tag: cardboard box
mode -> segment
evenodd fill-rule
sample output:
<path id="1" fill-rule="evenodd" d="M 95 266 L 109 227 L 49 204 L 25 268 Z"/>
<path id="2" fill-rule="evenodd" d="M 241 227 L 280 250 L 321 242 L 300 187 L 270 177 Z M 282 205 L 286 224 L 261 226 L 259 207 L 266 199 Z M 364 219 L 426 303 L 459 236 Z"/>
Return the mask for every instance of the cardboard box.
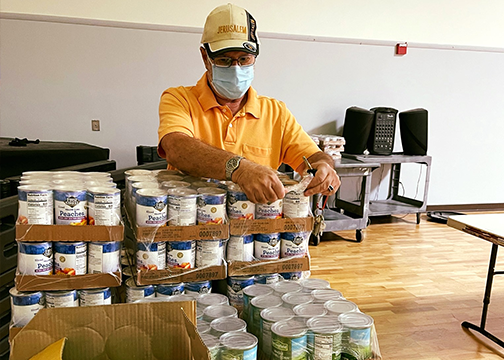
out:
<path id="1" fill-rule="evenodd" d="M 310 270 L 310 257 L 308 255 L 303 257 L 289 258 L 284 258 L 276 260 L 269 260 L 245 262 L 237 261 L 228 262 L 228 276 L 239 276 L 276 273 L 282 273 L 304 271 Z"/>
<path id="2" fill-rule="evenodd" d="M 124 238 L 124 225 L 113 226 L 95 225 L 74 226 L 70 225 L 30 225 L 16 224 L 16 241 L 30 242 L 53 241 L 75 242 L 80 241 L 94 241 L 98 242 L 113 241 L 122 241 Z"/>
<path id="3" fill-rule="evenodd" d="M 121 285 L 121 275 L 120 271 L 115 273 L 89 274 L 69 276 L 71 275 L 16 275 L 15 282 L 16 289 L 19 291 L 62 290 L 87 289 L 110 287 L 116 287 Z"/>
<path id="4" fill-rule="evenodd" d="M 220 266 L 210 266 L 202 268 L 187 269 L 175 268 L 169 268 L 161 270 L 142 270 L 137 272 L 137 284 L 140 285 L 163 284 L 168 283 L 191 282 L 210 280 L 216 280 L 225 279 L 227 276 L 227 268 L 225 263 Z"/>
<path id="5" fill-rule="evenodd" d="M 230 235 L 236 235 L 260 234 L 290 232 L 299 232 L 312 231 L 314 224 L 314 217 L 306 217 L 304 218 L 292 218 L 270 219 L 256 219 L 252 220 L 248 219 L 230 220 Z"/>
<path id="6" fill-rule="evenodd" d="M 196 303 L 192 302 L 163 302 L 120 304 L 102 306 L 42 309 L 23 329 L 11 329 L 11 360 L 26 360 L 38 354 L 52 344 L 66 337 L 62 360 L 98 359 L 105 360 L 121 359 L 184 360 L 210 360 L 210 355 L 197 333 L 194 325 L 196 321 Z"/>
<path id="7" fill-rule="evenodd" d="M 150 242 L 175 241 L 198 240 L 206 240 L 227 239 L 229 236 L 229 224 L 214 224 L 212 225 L 177 226 L 149 227 L 137 227 L 135 232 L 137 241 Z"/>

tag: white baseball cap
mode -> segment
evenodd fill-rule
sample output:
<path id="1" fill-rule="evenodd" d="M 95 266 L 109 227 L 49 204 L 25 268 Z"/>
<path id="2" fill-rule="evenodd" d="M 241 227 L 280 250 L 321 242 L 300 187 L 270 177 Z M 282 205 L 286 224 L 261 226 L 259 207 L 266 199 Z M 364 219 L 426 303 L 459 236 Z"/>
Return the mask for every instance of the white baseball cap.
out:
<path id="1" fill-rule="evenodd" d="M 259 40 L 256 34 L 256 22 L 252 15 L 244 9 L 231 3 L 216 8 L 208 15 L 205 24 L 202 37 L 201 42 L 207 51 L 210 57 L 214 57 L 224 52 L 231 51 L 244 51 L 257 56 L 259 52 Z"/>

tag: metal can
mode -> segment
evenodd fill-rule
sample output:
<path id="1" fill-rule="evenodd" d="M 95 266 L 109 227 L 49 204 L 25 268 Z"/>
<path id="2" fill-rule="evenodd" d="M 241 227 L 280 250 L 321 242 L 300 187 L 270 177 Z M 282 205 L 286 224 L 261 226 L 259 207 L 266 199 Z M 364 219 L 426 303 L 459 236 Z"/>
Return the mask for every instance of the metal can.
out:
<path id="1" fill-rule="evenodd" d="M 53 242 L 54 264 L 54 274 L 75 275 L 83 275 L 87 273 L 87 244 L 84 242 Z"/>
<path id="2" fill-rule="evenodd" d="M 343 326 L 338 322 L 338 317 L 329 315 L 327 316 L 317 316 L 307 320 L 307 326 L 309 330 L 307 344 L 310 355 L 312 359 L 331 360 L 337 360 L 341 359 L 342 339 Z"/>
<path id="3" fill-rule="evenodd" d="M 204 294 L 211 293 L 212 289 L 212 284 L 210 280 L 204 280 L 206 281 L 193 282 L 189 282 L 185 283 L 185 293 L 188 295 L 199 295 Z"/>
<path id="4" fill-rule="evenodd" d="M 371 341 L 372 337 L 372 329 L 374 322 L 373 318 L 363 313 L 357 312 L 348 312 L 350 313 L 345 313 L 338 316 L 338 320 L 343 327 L 342 342 L 342 359 L 372 359 L 372 345 Z"/>
<path id="5" fill-rule="evenodd" d="M 282 233 L 280 237 L 281 239 L 281 245 L 280 258 L 300 257 L 304 257 L 306 255 L 308 246 L 309 239 L 311 232 L 290 232 L 288 233 Z"/>
<path id="6" fill-rule="evenodd" d="M 196 180 L 196 181 L 191 182 L 191 188 L 196 189 L 209 187 L 213 188 L 217 188 L 218 186 L 218 184 L 217 183 L 200 180 Z M 187 181 L 186 179 L 185 181 Z"/>
<path id="7" fill-rule="evenodd" d="M 246 195 L 242 190 L 239 185 L 235 184 L 230 184 L 227 189 L 228 193 L 227 200 L 227 214 L 230 219 L 255 219 L 255 204 L 249 200 Z"/>
<path id="8" fill-rule="evenodd" d="M 237 309 L 230 305 L 213 305 L 206 307 L 203 311 L 203 320 L 211 323 L 214 320 L 218 318 L 233 317 L 238 317 Z"/>
<path id="9" fill-rule="evenodd" d="M 88 274 L 105 273 L 112 273 L 120 271 L 121 268 L 120 263 L 120 257 L 121 241 L 114 241 L 112 242 L 92 242 L 88 244 Z"/>
<path id="10" fill-rule="evenodd" d="M 182 181 L 184 177 L 182 175 L 178 174 L 163 174 L 157 173 L 156 176 L 157 182 L 160 183 L 166 182 L 169 181 Z"/>
<path id="11" fill-rule="evenodd" d="M 195 267 L 196 242 L 192 240 L 187 241 L 167 241 L 167 265 L 170 267 L 190 269 Z"/>
<path id="12" fill-rule="evenodd" d="M 153 242 L 151 243 L 137 242 L 136 262 L 137 270 L 162 270 L 166 268 L 166 242 Z"/>
<path id="13" fill-rule="evenodd" d="M 254 335 L 244 332 L 231 332 L 223 335 L 219 338 L 222 348 L 220 352 L 220 360 L 227 360 L 240 359 L 247 360 L 253 360 L 257 358 L 257 354 L 258 340 Z"/>
<path id="14" fill-rule="evenodd" d="M 258 296 L 265 295 L 269 295 L 273 294 L 273 290 L 270 286 L 261 284 L 256 284 L 243 288 L 243 307 L 242 318 L 250 324 L 252 323 L 252 319 L 251 302 L 252 299 Z"/>
<path id="15" fill-rule="evenodd" d="M 80 290 L 79 293 L 80 302 L 80 306 L 84 306 L 107 305 L 111 305 L 111 293 L 110 288 L 106 287 L 108 288 L 90 289 Z"/>
<path id="16" fill-rule="evenodd" d="M 197 202 L 197 224 L 223 224 L 226 220 L 226 191 L 222 189 L 213 187 L 202 187 L 197 190 L 200 195 Z"/>
<path id="17" fill-rule="evenodd" d="M 53 191 L 50 186 L 41 184 L 33 184 L 31 185 L 22 185 L 17 188 L 18 192 L 19 205 L 18 214 L 18 222 L 21 224 L 35 224 L 52 225 L 54 220 L 53 197 Z"/>
<path id="18" fill-rule="evenodd" d="M 201 335 L 201 339 L 205 345 L 208 349 L 210 354 L 210 360 L 219 360 L 220 346 L 220 342 L 218 338 L 208 333 L 205 333 Z"/>
<path id="19" fill-rule="evenodd" d="M 278 307 L 282 306 L 283 302 L 281 298 L 277 296 L 273 295 L 261 295 L 253 298 L 250 303 L 250 314 L 249 331 L 257 336 L 260 336 L 260 314 L 262 310 L 271 307 Z"/>
<path id="20" fill-rule="evenodd" d="M 197 322 L 197 330 L 199 335 L 205 334 L 209 334 L 210 332 L 210 325 L 208 322 L 204 321 L 201 321 Z"/>
<path id="21" fill-rule="evenodd" d="M 254 283 L 257 284 L 272 284 L 276 283 L 281 280 L 280 279 L 280 275 L 278 273 L 274 273 L 270 274 L 254 275 Z"/>
<path id="22" fill-rule="evenodd" d="M 243 301 L 243 289 L 249 286 L 254 284 L 254 276 L 229 276 L 227 279 L 227 296 L 229 299 L 230 305 L 234 306 L 240 313 L 243 311 L 244 304 Z"/>
<path id="23" fill-rule="evenodd" d="M 285 196 L 283 200 L 283 214 L 285 218 L 302 218 L 310 216 L 310 197 L 304 196 L 304 192 L 293 191 L 289 191 Z"/>
<path id="24" fill-rule="evenodd" d="M 136 204 L 136 194 L 139 189 L 160 189 L 159 184 L 154 180 L 156 179 L 151 179 L 148 181 L 141 181 L 135 182 L 131 184 L 131 198 Z"/>
<path id="25" fill-rule="evenodd" d="M 323 316 L 327 314 L 327 310 L 325 309 L 324 304 L 317 304 L 310 302 L 309 303 L 305 303 L 294 306 L 293 311 L 297 317 L 302 319 L 306 322 L 311 318 L 318 316 Z"/>
<path id="26" fill-rule="evenodd" d="M 208 293 L 206 294 L 201 294 L 197 299 L 197 306 L 203 308 L 203 309 L 209 306 L 216 305 L 229 305 L 229 301 L 227 297 L 224 295 L 216 293 Z"/>
<path id="27" fill-rule="evenodd" d="M 52 242 L 24 242 L 18 241 L 18 273 L 24 275 L 51 275 L 53 272 L 53 261 Z"/>
<path id="28" fill-rule="evenodd" d="M 166 297 L 176 295 L 184 294 L 184 283 L 179 283 L 175 284 L 158 284 L 156 290 L 156 297 Z"/>
<path id="29" fill-rule="evenodd" d="M 304 322 L 293 319 L 288 319 L 286 320 L 282 320 L 272 325 L 271 329 L 272 333 L 272 359 L 278 360 L 282 359 L 301 360 L 305 360 L 308 358 L 307 349 L 307 328 Z"/>
<path id="30" fill-rule="evenodd" d="M 243 319 L 232 317 L 226 317 L 222 318 L 218 318 L 214 320 L 210 323 L 210 333 L 218 337 L 222 336 L 223 334 L 232 332 L 237 331 L 246 332 L 247 327 L 247 323 Z"/>
<path id="31" fill-rule="evenodd" d="M 76 184 L 55 186 L 54 191 L 55 224 L 60 225 L 87 225 L 87 207 L 86 190 Z"/>
<path id="32" fill-rule="evenodd" d="M 274 294 L 281 297 L 282 296 L 287 293 L 294 292 L 299 292 L 303 289 L 299 282 L 290 280 L 284 280 L 286 281 L 281 281 L 271 286 L 274 291 Z"/>
<path id="33" fill-rule="evenodd" d="M 183 294 L 173 295 L 165 298 L 164 301 L 172 302 L 191 301 L 196 301 L 199 296 L 199 294 L 191 294 L 185 293 L 187 294 Z M 198 318 L 202 319 L 202 313 L 201 316 Z"/>
<path id="34" fill-rule="evenodd" d="M 293 309 L 296 305 L 305 304 L 313 302 L 313 297 L 311 294 L 300 292 L 290 292 L 292 293 L 287 293 L 282 296 L 283 305 L 286 307 Z"/>
<path id="35" fill-rule="evenodd" d="M 328 301 L 331 300 L 337 300 L 344 299 L 342 293 L 337 290 L 333 289 L 320 289 L 316 290 L 313 290 L 311 293 L 314 298 L 314 303 L 319 303 L 323 304 Z"/>
<path id="36" fill-rule="evenodd" d="M 280 242 L 279 233 L 272 233 L 270 234 L 258 234 L 254 235 L 254 255 L 256 259 L 263 260 L 275 260 L 279 259 L 280 255 Z"/>
<path id="37" fill-rule="evenodd" d="M 136 193 L 136 224 L 140 227 L 154 227 L 165 226 L 167 219 L 167 195 L 165 191 L 158 189 L 139 189 Z"/>
<path id="38" fill-rule="evenodd" d="M 153 285 L 137 285 L 132 277 L 126 281 L 126 302 L 131 303 L 136 301 L 155 297 L 155 290 Z"/>
<path id="39" fill-rule="evenodd" d="M 197 219 L 197 202 L 198 194 L 196 190 L 187 188 L 173 188 L 168 190 L 168 220 L 170 226 L 187 226 L 196 225 Z"/>
<path id="40" fill-rule="evenodd" d="M 262 334 L 261 339 L 261 349 L 267 356 L 271 356 L 271 343 L 272 339 L 271 326 L 275 323 L 282 320 L 292 319 L 295 314 L 291 309 L 283 307 L 272 307 L 264 309 L 260 312 L 260 333 Z"/>
<path id="41" fill-rule="evenodd" d="M 358 306 L 354 303 L 348 300 L 342 299 L 338 300 L 330 300 L 324 303 L 324 306 L 328 312 L 330 314 L 338 316 L 344 313 L 351 312 L 357 312 L 358 310 Z"/>
<path id="42" fill-rule="evenodd" d="M 283 199 L 279 199 L 270 204 L 256 204 L 256 208 L 255 217 L 257 219 L 277 219 L 282 218 L 283 214 Z"/>
<path id="43" fill-rule="evenodd" d="M 196 243 L 196 267 L 198 268 L 210 266 L 220 266 L 222 263 L 224 244 L 223 240 L 197 240 Z"/>
<path id="44" fill-rule="evenodd" d="M 242 235 L 244 236 L 231 235 L 227 243 L 227 257 L 226 257 L 228 261 L 252 261 L 254 253 L 254 240 L 253 235 Z"/>
<path id="45" fill-rule="evenodd" d="M 302 277 L 302 273 L 300 270 L 299 272 L 295 272 L 281 273 L 280 274 L 284 280 L 291 280 L 296 281 L 301 279 Z"/>
<path id="46" fill-rule="evenodd" d="M 164 190 L 168 190 L 174 188 L 189 188 L 191 184 L 189 182 L 183 181 L 163 181 L 160 185 L 159 187 Z"/>
<path id="47" fill-rule="evenodd" d="M 37 313 L 41 309 L 45 307 L 45 299 L 44 295 L 41 291 L 33 292 L 19 292 L 13 286 L 9 291 L 11 298 L 12 321 L 12 325 L 16 327 L 22 327 L 28 324 L 28 323 Z"/>
<path id="48" fill-rule="evenodd" d="M 303 279 L 300 283 L 303 289 L 302 290 L 303 292 L 310 293 L 314 290 L 323 289 L 330 289 L 330 283 L 327 281 L 322 279 L 312 278 L 306 278 L 308 279 Z"/>
<path id="49" fill-rule="evenodd" d="M 63 291 L 49 291 L 45 292 L 46 304 L 46 308 L 69 307 L 79 307 L 79 301 L 78 297 L 77 290 L 65 290 Z"/>
<path id="50" fill-rule="evenodd" d="M 122 219 L 121 212 L 121 191 L 120 189 L 104 187 L 90 187 L 87 192 L 88 214 L 88 225 L 101 225 L 112 226 L 119 225 Z"/>

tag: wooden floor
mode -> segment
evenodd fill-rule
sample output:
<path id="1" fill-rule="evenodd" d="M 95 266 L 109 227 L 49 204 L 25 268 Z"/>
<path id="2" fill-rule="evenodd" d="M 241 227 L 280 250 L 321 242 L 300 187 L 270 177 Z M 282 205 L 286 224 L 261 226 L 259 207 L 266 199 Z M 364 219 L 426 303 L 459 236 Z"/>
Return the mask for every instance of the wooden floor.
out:
<path id="1" fill-rule="evenodd" d="M 364 240 L 359 243 L 344 240 L 355 239 L 355 231 L 338 231 L 332 240 L 322 240 L 319 246 L 310 246 L 312 277 L 329 280 L 332 287 L 342 292 L 346 298 L 356 303 L 361 310 L 374 318 L 383 360 L 414 360 L 418 359 L 439 360 L 504 359 L 504 349 L 478 334 L 461 328 L 462 321 L 469 321 L 479 325 L 491 246 L 489 242 L 477 238 L 445 225 L 428 221 L 423 215 L 421 224 L 417 226 L 414 214 L 403 217 L 373 218 L 371 225 L 364 230 Z M 486 329 L 499 338 L 504 339 L 504 275 L 494 277 L 493 289 Z M 500 248 L 496 270 L 504 270 L 504 249 Z"/>

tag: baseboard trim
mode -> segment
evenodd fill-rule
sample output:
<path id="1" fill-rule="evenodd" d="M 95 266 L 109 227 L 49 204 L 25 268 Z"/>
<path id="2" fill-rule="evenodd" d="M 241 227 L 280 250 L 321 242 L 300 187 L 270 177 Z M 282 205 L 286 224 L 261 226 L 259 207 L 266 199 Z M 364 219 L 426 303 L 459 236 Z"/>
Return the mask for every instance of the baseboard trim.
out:
<path id="1" fill-rule="evenodd" d="M 453 211 L 457 212 L 472 211 L 504 211 L 504 203 L 491 203 L 487 204 L 465 204 L 443 205 L 428 205 L 426 210 L 427 212 L 442 211 Z"/>

